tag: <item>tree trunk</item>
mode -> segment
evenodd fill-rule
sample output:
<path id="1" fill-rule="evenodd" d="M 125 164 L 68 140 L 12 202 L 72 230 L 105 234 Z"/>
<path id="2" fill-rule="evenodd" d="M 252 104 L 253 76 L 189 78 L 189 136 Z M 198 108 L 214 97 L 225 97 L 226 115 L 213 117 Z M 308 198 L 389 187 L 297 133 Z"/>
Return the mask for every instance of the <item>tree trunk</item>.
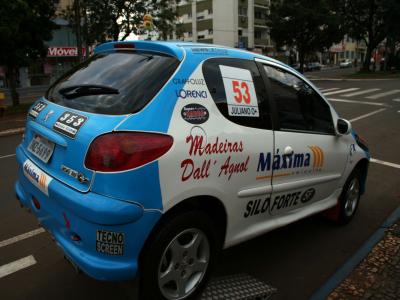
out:
<path id="1" fill-rule="evenodd" d="M 84 59 L 88 59 L 90 55 L 89 46 L 89 42 L 88 25 L 87 10 L 86 1 L 84 1 L 82 6 L 83 20 L 84 20 L 83 25 L 83 30 L 85 49 L 85 54 Z"/>
<path id="2" fill-rule="evenodd" d="M 366 72 L 370 71 L 370 66 L 372 50 L 372 46 L 370 42 L 367 46 L 366 54 L 364 60 L 362 68 L 363 69 L 361 70 Z"/>
<path id="3" fill-rule="evenodd" d="M 9 87 L 10 89 L 13 106 L 18 106 L 20 103 L 19 99 L 19 95 L 17 91 L 17 75 L 16 68 L 12 66 L 10 66 L 6 69 L 8 69 L 8 73 Z"/>
<path id="4" fill-rule="evenodd" d="M 390 39 L 391 38 L 387 37 L 385 45 L 385 52 L 383 70 L 386 71 L 387 71 L 388 67 L 387 69 L 388 64 L 389 54 L 388 52 Z"/>
<path id="5" fill-rule="evenodd" d="M 304 50 L 300 49 L 299 50 L 299 64 L 300 62 L 299 71 L 300 73 L 304 73 L 304 67 L 305 55 Z"/>

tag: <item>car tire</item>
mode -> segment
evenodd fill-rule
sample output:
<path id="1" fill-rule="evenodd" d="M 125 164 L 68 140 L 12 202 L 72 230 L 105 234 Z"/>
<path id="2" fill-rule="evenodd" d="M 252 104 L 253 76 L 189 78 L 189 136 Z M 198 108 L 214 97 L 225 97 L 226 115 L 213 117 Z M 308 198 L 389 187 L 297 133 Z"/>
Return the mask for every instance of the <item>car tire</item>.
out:
<path id="1" fill-rule="evenodd" d="M 191 299 L 199 293 L 206 283 L 220 247 L 219 239 L 212 221 L 206 213 L 199 211 L 188 211 L 173 216 L 164 220 L 152 235 L 143 252 L 141 261 L 140 272 L 140 286 L 139 291 L 140 299 L 165 299 L 172 300 Z"/>
<path id="2" fill-rule="evenodd" d="M 352 171 L 352 172 L 346 181 L 339 199 L 339 208 L 338 223 L 342 225 L 349 223 L 354 216 L 356 212 L 358 207 L 361 194 L 360 192 L 361 190 L 360 185 L 361 187 L 361 174 L 358 168 Z"/>

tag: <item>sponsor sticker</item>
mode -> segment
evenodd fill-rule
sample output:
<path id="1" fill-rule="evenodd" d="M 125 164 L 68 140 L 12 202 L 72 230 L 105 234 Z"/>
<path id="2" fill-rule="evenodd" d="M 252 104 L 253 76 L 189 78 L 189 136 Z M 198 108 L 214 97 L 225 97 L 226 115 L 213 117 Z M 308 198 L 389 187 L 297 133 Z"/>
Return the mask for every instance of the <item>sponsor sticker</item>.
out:
<path id="1" fill-rule="evenodd" d="M 207 54 L 212 55 L 216 54 L 221 55 L 226 55 L 228 54 L 228 50 L 226 49 L 215 48 L 209 47 L 200 47 L 196 48 L 193 48 L 191 49 L 193 54 Z"/>
<path id="2" fill-rule="evenodd" d="M 115 255 L 122 256 L 124 253 L 124 242 L 125 238 L 124 233 L 114 232 L 111 231 L 97 230 L 96 237 L 96 251 L 100 253 L 111 255 Z"/>
<path id="3" fill-rule="evenodd" d="M 28 113 L 30 117 L 36 118 L 45 107 L 46 109 L 47 104 L 45 102 L 41 101 L 39 101 L 30 109 L 29 113 Z"/>
<path id="4" fill-rule="evenodd" d="M 173 81 L 174 84 L 179 85 L 183 85 L 187 84 L 192 85 L 205 85 L 205 81 L 204 78 L 174 78 Z"/>
<path id="5" fill-rule="evenodd" d="M 243 217 L 246 218 L 257 215 L 267 213 L 274 215 L 282 211 L 286 211 L 290 209 L 293 209 L 302 204 L 306 203 L 310 201 L 314 198 L 316 191 L 314 188 L 310 188 L 304 191 L 299 191 L 288 193 L 276 195 L 273 197 L 269 197 L 262 199 L 251 200 L 247 202 Z"/>
<path id="6" fill-rule="evenodd" d="M 74 138 L 87 119 L 87 117 L 74 113 L 67 111 L 66 111 L 59 117 L 53 126 L 54 130 L 55 130 L 69 137 Z"/>
<path id="7" fill-rule="evenodd" d="M 230 180 L 234 176 L 246 173 L 248 169 L 250 158 L 249 156 L 238 157 L 237 155 L 232 155 L 242 153 L 244 148 L 243 142 L 240 140 L 235 141 L 217 137 L 213 140 L 207 142 L 203 135 L 192 135 L 192 134 L 186 137 L 186 143 L 189 145 L 188 158 L 181 161 L 181 171 L 182 169 L 181 181 L 184 182 L 188 180 L 200 180 L 216 176 L 217 173 L 219 178 L 220 177 Z"/>
<path id="8" fill-rule="evenodd" d="M 203 99 L 208 97 L 206 91 L 196 90 L 191 90 L 179 89 L 181 90 L 176 90 L 176 95 L 177 97 L 182 99 L 191 98 L 197 99 L 199 98 L 203 98 Z"/>
<path id="9" fill-rule="evenodd" d="M 200 124 L 204 123 L 208 120 L 209 116 L 209 112 L 208 112 L 207 108 L 199 104 L 196 104 L 192 103 L 194 104 L 189 104 L 184 106 L 181 111 L 181 115 L 183 119 L 189 123 L 194 124 Z"/>
<path id="10" fill-rule="evenodd" d="M 310 188 L 305 191 L 304 192 L 301 197 L 301 201 L 302 203 L 306 203 L 310 201 L 314 196 L 316 191 L 314 188 Z"/>
<path id="11" fill-rule="evenodd" d="M 292 173 L 287 173 L 287 175 L 291 175 L 298 174 L 301 172 L 306 173 L 317 172 L 321 171 L 324 165 L 324 152 L 322 148 L 318 146 L 307 146 L 312 152 L 295 152 L 291 154 L 283 154 L 278 147 L 276 153 L 276 154 L 269 152 L 259 154 L 259 159 L 257 167 L 257 172 L 262 172 L 274 170 L 283 170 L 292 171 Z M 259 176 L 255 179 L 266 179 L 266 176 Z M 281 176 L 284 174 L 277 174 L 273 176 Z"/>
<path id="12" fill-rule="evenodd" d="M 49 196 L 48 189 L 49 185 L 52 180 L 52 178 L 42 171 L 32 162 L 29 159 L 24 162 L 23 166 L 23 170 L 24 174 L 29 181 L 33 184 L 46 195 Z"/>
<path id="13" fill-rule="evenodd" d="M 259 117 L 258 102 L 252 77 L 250 71 L 246 69 L 232 67 L 228 66 L 220 65 L 220 67 L 227 99 L 228 107 L 228 113 L 230 116 L 245 117 Z"/>

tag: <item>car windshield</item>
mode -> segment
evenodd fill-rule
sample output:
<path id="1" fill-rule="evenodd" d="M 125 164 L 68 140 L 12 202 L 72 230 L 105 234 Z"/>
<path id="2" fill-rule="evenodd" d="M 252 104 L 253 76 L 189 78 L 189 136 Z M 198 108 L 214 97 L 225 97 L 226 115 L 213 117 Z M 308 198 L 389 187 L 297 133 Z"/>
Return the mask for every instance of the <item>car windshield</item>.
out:
<path id="1" fill-rule="evenodd" d="M 102 114 L 117 115 L 133 113 L 140 111 L 157 93 L 171 76 L 179 64 L 179 62 L 176 58 L 158 53 L 131 51 L 114 51 L 116 52 L 101 53 L 93 56 L 64 75 L 53 84 L 46 93 L 46 98 L 50 101 L 63 106 L 83 111 Z"/>

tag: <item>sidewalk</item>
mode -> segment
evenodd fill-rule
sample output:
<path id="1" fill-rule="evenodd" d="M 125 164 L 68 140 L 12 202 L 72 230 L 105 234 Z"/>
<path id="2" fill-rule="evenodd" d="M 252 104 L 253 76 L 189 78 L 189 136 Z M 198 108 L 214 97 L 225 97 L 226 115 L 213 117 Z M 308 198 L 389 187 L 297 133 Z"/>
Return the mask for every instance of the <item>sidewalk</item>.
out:
<path id="1" fill-rule="evenodd" d="M 398 221 L 386 230 L 384 238 L 376 245 L 368 255 L 350 274 L 329 296 L 327 300 L 357 300 L 355 299 L 366 300 L 384 299 L 393 300 L 400 299 L 400 221 Z"/>

